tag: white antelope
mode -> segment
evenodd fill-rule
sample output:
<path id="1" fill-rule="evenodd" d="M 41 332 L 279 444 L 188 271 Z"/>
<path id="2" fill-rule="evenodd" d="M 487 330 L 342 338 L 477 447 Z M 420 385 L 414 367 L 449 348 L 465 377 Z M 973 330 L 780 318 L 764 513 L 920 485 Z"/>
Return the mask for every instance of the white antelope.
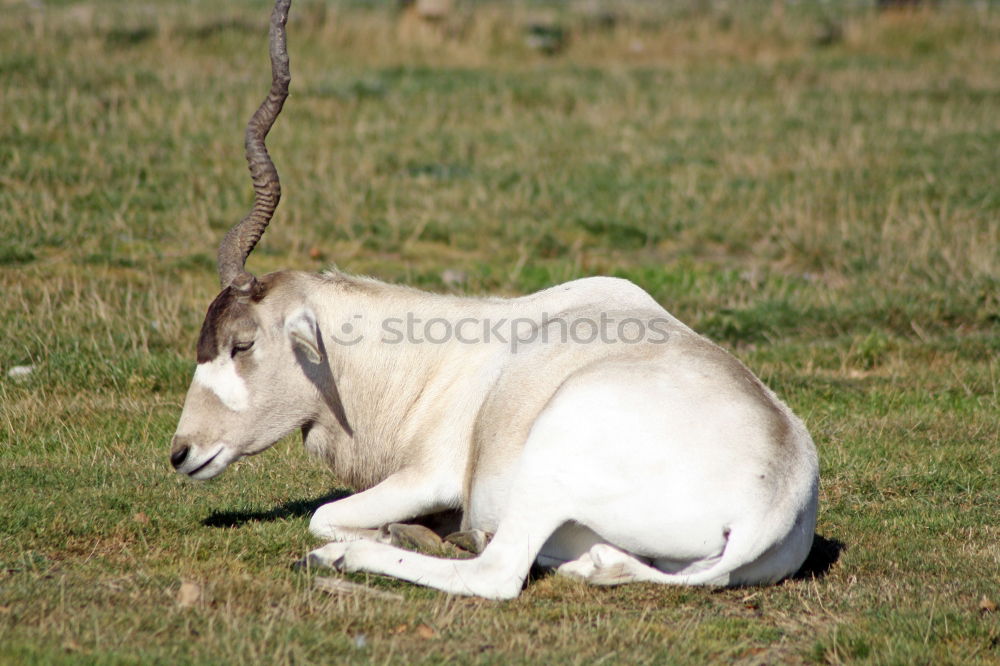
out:
<path id="1" fill-rule="evenodd" d="M 624 280 L 598 277 L 574 281 L 517 299 L 476 299 L 432 294 L 339 273 L 279 272 L 256 278 L 245 270 L 245 262 L 277 206 L 281 188 L 263 141 L 287 97 L 289 73 L 284 30 L 290 0 L 278 0 L 271 21 L 272 88 L 247 127 L 247 154 L 255 190 L 254 208 L 223 240 L 217 261 L 223 289 L 208 308 L 197 345 L 197 367 L 172 444 L 171 463 L 193 480 L 213 478 L 235 460 L 261 452 L 298 427 L 307 449 L 327 460 L 337 478 L 360 492 L 318 508 L 309 529 L 328 543 L 309 554 L 311 563 L 388 575 L 453 593 L 503 599 L 517 597 L 533 562 L 598 585 L 638 581 L 691 585 L 771 584 L 795 573 L 811 550 L 817 509 L 818 467 L 816 450 L 803 423 L 739 361 L 671 316 L 640 288 Z M 495 535 L 478 557 L 455 561 L 400 549 L 380 538 L 380 527 L 447 510 L 461 510 L 463 530 Z"/>

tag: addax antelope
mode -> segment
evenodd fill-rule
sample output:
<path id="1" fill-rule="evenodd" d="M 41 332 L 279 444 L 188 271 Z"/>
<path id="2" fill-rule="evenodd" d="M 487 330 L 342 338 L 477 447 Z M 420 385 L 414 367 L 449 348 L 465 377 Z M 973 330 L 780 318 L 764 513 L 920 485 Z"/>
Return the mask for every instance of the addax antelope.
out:
<path id="1" fill-rule="evenodd" d="M 211 479 L 239 458 L 260 453 L 288 433 L 300 428 L 306 449 L 328 462 L 336 478 L 359 492 L 317 508 L 309 529 L 328 543 L 308 555 L 311 563 L 388 575 L 453 593 L 501 599 L 518 596 L 533 562 L 598 585 L 638 581 L 690 585 L 772 584 L 796 572 L 811 549 L 817 510 L 818 468 L 816 449 L 803 423 L 738 360 L 670 315 L 641 288 L 625 280 L 597 277 L 577 280 L 516 299 L 476 299 L 432 294 L 333 271 L 318 275 L 288 270 L 255 278 L 244 265 L 279 203 L 279 178 L 263 142 L 287 96 L 290 78 L 285 29 L 290 0 L 277 0 L 270 25 L 271 91 L 246 127 L 246 150 L 256 196 L 251 212 L 224 237 L 217 259 L 222 290 L 208 308 L 197 345 L 197 366 L 172 443 L 171 461 L 177 471 L 194 479 Z M 378 528 L 447 510 L 460 510 L 463 531 L 494 535 L 479 555 L 465 561 L 437 558 L 386 544 Z"/>

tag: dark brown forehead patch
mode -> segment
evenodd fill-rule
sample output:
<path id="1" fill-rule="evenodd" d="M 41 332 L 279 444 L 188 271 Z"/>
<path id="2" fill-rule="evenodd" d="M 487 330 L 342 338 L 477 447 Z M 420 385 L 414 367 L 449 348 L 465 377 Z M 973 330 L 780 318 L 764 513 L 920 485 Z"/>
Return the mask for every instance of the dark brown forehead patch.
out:
<path id="1" fill-rule="evenodd" d="M 226 286 L 211 303 L 206 314 L 200 333 L 197 345 L 197 363 L 211 362 L 218 354 L 218 340 L 219 330 L 236 300 L 232 287 Z"/>
<path id="2" fill-rule="evenodd" d="M 197 346 L 197 362 L 201 363 L 213 361 L 219 353 L 220 336 L 222 331 L 244 319 L 251 320 L 249 302 L 259 303 L 267 293 L 276 276 L 264 276 L 260 281 L 254 278 L 248 290 L 239 290 L 229 286 L 222 290 L 209 306 L 200 333 Z"/>

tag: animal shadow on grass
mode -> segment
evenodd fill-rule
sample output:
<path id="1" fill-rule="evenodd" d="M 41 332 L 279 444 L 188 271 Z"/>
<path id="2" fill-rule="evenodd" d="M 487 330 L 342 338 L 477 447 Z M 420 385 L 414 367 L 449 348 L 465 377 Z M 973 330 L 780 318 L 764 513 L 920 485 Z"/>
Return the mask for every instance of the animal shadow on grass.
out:
<path id="1" fill-rule="evenodd" d="M 836 539 L 828 539 L 818 534 L 815 534 L 811 549 L 805 561 L 797 572 L 791 578 L 795 580 L 800 580 L 824 577 L 838 560 L 842 551 L 846 548 L 844 543 Z"/>
<path id="2" fill-rule="evenodd" d="M 250 510 L 214 511 L 202 521 L 203 525 L 209 527 L 235 527 L 252 522 L 265 522 L 299 517 L 310 516 L 322 505 L 344 498 L 353 493 L 346 490 L 340 490 L 310 499 L 291 500 L 268 510 Z"/>

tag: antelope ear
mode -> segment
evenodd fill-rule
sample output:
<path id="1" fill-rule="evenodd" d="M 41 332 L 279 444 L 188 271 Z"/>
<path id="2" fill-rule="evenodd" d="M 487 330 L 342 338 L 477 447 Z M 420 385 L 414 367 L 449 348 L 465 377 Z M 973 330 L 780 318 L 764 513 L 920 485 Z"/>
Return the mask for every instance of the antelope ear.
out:
<path id="1" fill-rule="evenodd" d="M 311 309 L 304 307 L 296 310 L 285 320 L 285 331 L 289 338 L 294 350 L 299 351 L 305 355 L 312 364 L 319 364 L 322 358 L 318 327 L 315 316 Z"/>

